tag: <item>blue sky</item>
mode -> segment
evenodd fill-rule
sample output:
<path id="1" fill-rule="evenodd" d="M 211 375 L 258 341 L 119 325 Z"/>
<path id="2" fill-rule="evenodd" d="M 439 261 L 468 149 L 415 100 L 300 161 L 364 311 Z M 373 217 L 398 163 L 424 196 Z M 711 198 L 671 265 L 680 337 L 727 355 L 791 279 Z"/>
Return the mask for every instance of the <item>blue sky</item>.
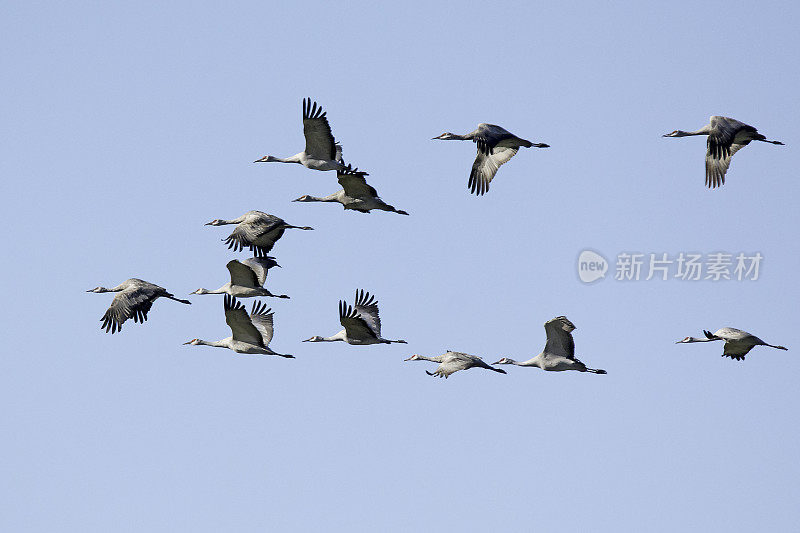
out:
<path id="1" fill-rule="evenodd" d="M 798 8 L 790 3 L 549 4 L 411 3 L 394 6 L 336 3 L 136 6 L 15 2 L 3 5 L 2 188 L 5 207 L 5 357 L 0 359 L 4 426 L 0 523 L 8 531 L 430 530 L 653 531 L 788 531 L 797 529 L 800 468 L 797 458 L 798 286 L 797 195 Z M 215 340 L 228 335 L 220 296 L 192 296 L 192 307 L 158 300 L 144 326 L 126 322 L 121 334 L 107 335 L 98 324 L 112 297 L 83 291 L 140 276 L 180 295 L 225 283 L 231 252 L 219 241 L 229 230 L 202 226 L 214 218 L 233 218 L 250 209 L 264 210 L 315 232 L 288 232 L 273 250 L 283 268 L 270 274 L 268 288 L 293 298 L 268 302 L 276 311 L 273 347 L 298 359 L 265 358 L 181 344 L 195 337 Z M 344 213 L 338 205 L 290 203 L 302 194 L 327 195 L 339 189 L 334 175 L 288 165 L 251 163 L 265 154 L 289 156 L 302 150 L 301 99 L 308 95 L 324 106 L 347 161 L 365 170 L 385 200 L 412 215 Z M 758 281 L 578 281 L 575 262 L 585 248 L 614 259 L 618 253 L 760 252 L 764 257 Z M 472 369 L 443 380 L 426 377 L 424 363 L 402 363 L 412 352 L 435 356 L 450 348 L 486 357 L 525 360 L 542 350 L 545 321 L 563 313 L 574 322 L 578 357 L 607 376 L 510 368 L 507 376 Z M 754 143 L 736 155 L 723 188 L 709 191 L 703 185 L 704 138 L 663 139 L 664 132 L 699 129 L 715 114 L 738 118 L 787 146 Z M 552 148 L 523 150 L 499 172 L 486 197 L 469 195 L 466 185 L 475 146 L 430 140 L 446 130 L 465 134 L 483 121 Z M 338 332 L 337 302 L 358 288 L 368 289 L 380 300 L 384 336 L 409 340 L 409 345 L 354 347 L 340 343 L 309 345 L 301 339 Z M 674 340 L 724 326 L 743 328 L 790 351 L 755 348 L 743 364 L 722 358 L 720 344 L 674 345 Z"/>

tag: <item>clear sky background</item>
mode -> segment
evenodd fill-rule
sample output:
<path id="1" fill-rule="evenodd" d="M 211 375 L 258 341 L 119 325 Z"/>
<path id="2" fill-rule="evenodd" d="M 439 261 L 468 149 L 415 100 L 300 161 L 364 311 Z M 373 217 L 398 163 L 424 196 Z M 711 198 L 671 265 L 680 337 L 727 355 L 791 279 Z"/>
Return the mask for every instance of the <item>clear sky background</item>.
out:
<path id="1" fill-rule="evenodd" d="M 800 527 L 798 269 L 798 93 L 799 11 L 795 3 L 559 3 L 413 2 L 391 5 L 339 2 L 131 5 L 13 2 L 2 5 L 2 150 L 4 351 L 0 362 L 2 415 L 0 524 L 5 531 L 523 530 L 556 531 L 796 531 Z M 296 354 L 295 361 L 182 345 L 194 337 L 215 340 L 228 336 L 220 296 L 192 296 L 192 307 L 159 299 L 144 326 L 129 322 L 113 337 L 98 328 L 113 295 L 83 292 L 139 276 L 179 295 L 224 284 L 231 253 L 220 241 L 232 229 L 203 226 L 214 218 L 234 218 L 254 208 L 316 230 L 288 232 L 273 251 L 283 268 L 272 272 L 267 287 L 293 298 L 268 302 L 275 310 L 274 350 Z M 758 282 L 658 281 L 580 283 L 574 262 L 585 247 L 614 259 L 618 252 L 760 252 L 764 258 Z M 339 205 L 290 203 L 302 194 L 325 195 L 339 190 L 335 175 L 292 165 L 251 163 L 265 154 L 289 156 L 302 150 L 301 99 L 308 95 L 324 106 L 347 161 L 365 169 L 384 199 L 412 215 L 345 213 Z M 543 349 L 545 321 L 563 313 L 576 324 L 577 355 L 589 365 L 609 370 L 606 376 L 507 367 L 508 376 L 474 369 L 441 381 L 424 374 L 435 366 L 402 359 L 454 349 L 495 359 L 528 359 Z M 486 197 L 470 196 L 466 186 L 474 144 L 430 140 L 446 130 L 465 134 L 481 122 L 495 123 L 550 150 L 523 150 L 499 172 Z M 704 187 L 705 138 L 664 139 L 664 132 L 699 129 L 714 114 L 738 118 L 787 146 L 753 143 L 736 155 L 723 188 Z M 301 339 L 338 332 L 337 301 L 364 287 L 379 298 L 385 337 L 408 339 L 409 345 L 301 344 Z M 755 348 L 743 363 L 721 358 L 722 344 L 674 345 L 675 340 L 724 326 L 743 328 L 790 351 Z"/>

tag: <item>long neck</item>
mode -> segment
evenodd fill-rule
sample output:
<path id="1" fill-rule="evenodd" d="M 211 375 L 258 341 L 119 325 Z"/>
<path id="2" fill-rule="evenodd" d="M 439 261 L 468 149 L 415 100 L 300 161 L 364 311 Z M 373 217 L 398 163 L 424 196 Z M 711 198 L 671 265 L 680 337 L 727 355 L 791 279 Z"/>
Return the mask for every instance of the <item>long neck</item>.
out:
<path id="1" fill-rule="evenodd" d="M 245 217 L 245 215 L 243 215 L 239 217 L 234 219 L 229 220 L 225 220 L 221 219 L 219 221 L 216 225 L 225 225 L 238 224 L 244 221 Z"/>
<path id="2" fill-rule="evenodd" d="M 342 330 L 336 334 L 329 337 L 319 337 L 315 338 L 312 342 L 324 342 L 345 341 L 346 330 Z"/>
<path id="3" fill-rule="evenodd" d="M 304 201 L 311 202 L 337 202 L 337 194 L 333 194 L 325 197 L 317 197 L 309 195 L 307 197 Z"/>
<path id="4" fill-rule="evenodd" d="M 420 354 L 419 359 L 428 361 L 433 362 L 439 363 L 443 362 L 444 355 L 434 356 L 430 357 L 422 355 L 421 356 Z"/>
<path id="5" fill-rule="evenodd" d="M 303 153 L 299 153 L 294 155 L 287 158 L 281 158 L 270 156 L 266 157 L 266 162 L 272 162 L 293 163 L 298 163 L 298 164 L 302 162 L 302 157 Z"/>
<path id="6" fill-rule="evenodd" d="M 218 341 L 212 341 L 198 340 L 197 345 L 201 345 L 215 347 L 228 348 L 229 340 L 231 339 L 223 339 Z"/>
<path id="7" fill-rule="evenodd" d="M 692 132 L 688 132 L 680 130 L 677 131 L 678 136 L 687 136 L 708 135 L 710 132 L 710 125 L 706 125 L 698 130 Z"/>
<path id="8" fill-rule="evenodd" d="M 698 342 L 712 342 L 714 341 L 721 340 L 723 339 L 715 338 L 710 339 L 708 338 L 697 338 L 691 337 L 687 340 L 683 342 L 689 343 Z"/>
<path id="9" fill-rule="evenodd" d="M 199 289 L 195 294 L 201 295 L 206 294 L 228 294 L 228 289 L 230 284 L 227 284 L 215 290 Z"/>

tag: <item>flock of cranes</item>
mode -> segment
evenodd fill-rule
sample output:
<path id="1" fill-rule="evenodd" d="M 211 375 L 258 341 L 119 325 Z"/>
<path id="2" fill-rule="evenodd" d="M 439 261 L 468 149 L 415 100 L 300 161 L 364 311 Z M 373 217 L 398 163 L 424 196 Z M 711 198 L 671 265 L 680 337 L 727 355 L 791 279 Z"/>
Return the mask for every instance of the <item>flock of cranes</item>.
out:
<path id="1" fill-rule="evenodd" d="M 268 255 L 287 229 L 312 230 L 309 226 L 295 226 L 274 215 L 253 210 L 231 220 L 215 219 L 206 226 L 236 225 L 231 234 L 222 241 L 235 251 L 250 250 L 254 256 L 243 260 L 233 259 L 226 264 L 231 280 L 215 290 L 200 288 L 191 295 L 224 294 L 225 319 L 232 336 L 216 341 L 207 341 L 196 338 L 183 344 L 228 348 L 237 353 L 271 355 L 287 358 L 295 356 L 275 352 L 269 346 L 274 334 L 273 313 L 262 301 L 254 301 L 249 314 L 238 298 L 271 297 L 289 299 L 288 295 L 276 295 L 264 287 L 270 268 L 280 267 L 274 257 Z M 304 151 L 287 158 L 264 156 L 255 162 L 296 163 L 317 171 L 335 171 L 342 190 L 324 197 L 305 195 L 293 200 L 297 202 L 337 202 L 345 209 L 366 213 L 379 210 L 405 215 L 410 214 L 384 202 L 366 180 L 368 174 L 343 162 L 341 145 L 334 138 L 326 114 L 318 104 L 307 97 L 303 102 Z M 432 139 L 439 140 L 471 140 L 476 143 L 477 153 L 468 181 L 470 192 L 480 196 L 486 193 L 500 166 L 507 162 L 523 147 L 548 148 L 547 144 L 533 142 L 520 138 L 499 126 L 482 123 L 472 132 L 462 135 L 446 132 Z M 663 137 L 707 135 L 706 186 L 716 188 L 723 184 L 733 155 L 753 140 L 781 145 L 780 141 L 768 140 L 753 127 L 728 117 L 712 116 L 708 125 L 694 132 L 677 130 Z M 406 344 L 406 340 L 391 340 L 382 337 L 378 303 L 375 297 L 362 289 L 357 291 L 352 305 L 341 299 L 339 303 L 339 320 L 343 329 L 330 337 L 313 336 L 302 342 L 329 342 L 342 341 L 352 345 Z M 101 286 L 86 292 L 113 292 L 118 293 L 101 319 L 101 328 L 112 334 L 121 331 L 124 321 L 144 322 L 155 300 L 162 297 L 186 304 L 192 303 L 178 298 L 162 287 L 133 277 L 110 290 Z M 546 371 L 575 371 L 606 375 L 606 370 L 589 368 L 575 356 L 574 324 L 563 315 L 545 322 L 546 341 L 543 351 L 528 361 L 519 362 L 505 356 L 493 364 L 540 368 Z M 754 346 L 766 346 L 782 350 L 788 348 L 769 344 L 744 331 L 725 327 L 713 333 L 704 330 L 705 338 L 687 337 L 677 343 L 724 341 L 723 356 L 742 361 Z M 413 355 L 405 361 L 427 361 L 438 363 L 436 370 L 426 374 L 446 378 L 458 371 L 479 368 L 505 374 L 506 370 L 487 364 L 480 356 L 449 350 L 438 356 Z"/>

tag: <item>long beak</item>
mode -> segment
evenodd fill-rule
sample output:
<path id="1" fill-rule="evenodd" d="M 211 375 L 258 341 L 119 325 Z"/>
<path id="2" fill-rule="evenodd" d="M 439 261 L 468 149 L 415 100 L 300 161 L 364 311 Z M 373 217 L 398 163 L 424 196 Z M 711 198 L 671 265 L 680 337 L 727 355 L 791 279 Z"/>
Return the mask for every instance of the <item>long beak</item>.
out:
<path id="1" fill-rule="evenodd" d="M 208 222 L 210 223 L 206 223 L 203 225 L 212 225 L 212 222 Z"/>
<path id="2" fill-rule="evenodd" d="M 406 359 L 403 360 L 405 361 L 409 361 L 414 357 L 412 356 Z"/>
<path id="3" fill-rule="evenodd" d="M 192 343 L 192 341 L 188 341 L 188 342 L 183 343 L 183 345 L 187 345 Z"/>
<path id="4" fill-rule="evenodd" d="M 496 362 L 492 363 L 492 365 L 496 365 L 501 364 L 499 363 L 503 360 L 502 359 Z"/>
<path id="5" fill-rule="evenodd" d="M 266 161 L 268 158 L 268 156 L 265 156 L 259 159 L 254 161 L 254 163 L 261 162 L 266 162 Z"/>

